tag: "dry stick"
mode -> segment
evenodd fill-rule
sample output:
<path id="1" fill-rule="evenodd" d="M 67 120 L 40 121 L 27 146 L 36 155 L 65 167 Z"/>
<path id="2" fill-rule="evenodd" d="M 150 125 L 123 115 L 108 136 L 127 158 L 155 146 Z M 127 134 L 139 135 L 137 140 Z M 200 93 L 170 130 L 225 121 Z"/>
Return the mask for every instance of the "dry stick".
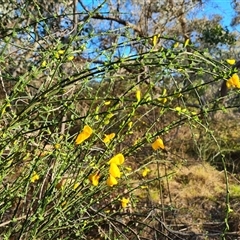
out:
<path id="1" fill-rule="evenodd" d="M 0 71 L 0 81 L 3 91 L 5 95 L 5 99 L 8 99 L 8 94 L 3 81 L 1 69 Z M 11 105 L 8 106 L 11 110 L 12 111 Z"/>
<path id="2" fill-rule="evenodd" d="M 0 80 L 2 88 L 6 98 L 8 97 L 8 95 L 3 81 L 1 69 L 0 72 Z"/>
<path id="3" fill-rule="evenodd" d="M 10 220 L 5 222 L 0 224 L 0 227 L 3 227 L 11 223 L 12 221 L 13 223 L 13 220 Z M 24 216 L 14 219 L 14 221 L 16 221 L 21 220 L 27 217 L 27 215 L 24 215 Z"/>
<path id="4" fill-rule="evenodd" d="M 160 168 L 159 163 L 157 160 L 158 175 L 160 192 L 160 196 L 162 208 L 162 215 L 163 221 L 165 221 L 165 217 L 164 206 L 163 191 L 161 183 L 161 179 Z"/>

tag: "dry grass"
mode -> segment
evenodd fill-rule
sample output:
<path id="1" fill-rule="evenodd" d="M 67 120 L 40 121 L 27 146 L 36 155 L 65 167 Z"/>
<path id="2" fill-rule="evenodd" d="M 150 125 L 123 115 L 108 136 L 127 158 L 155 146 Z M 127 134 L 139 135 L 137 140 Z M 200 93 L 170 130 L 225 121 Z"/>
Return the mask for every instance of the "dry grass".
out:
<path id="1" fill-rule="evenodd" d="M 148 188 L 138 189 L 134 192 L 135 196 L 139 199 L 139 204 L 146 207 L 150 205 L 157 206 L 162 209 L 164 213 L 161 217 L 173 229 L 181 231 L 192 232 L 196 234 L 204 234 L 209 235 L 209 238 L 198 238 L 201 239 L 219 239 L 220 235 L 214 237 L 214 233 L 221 233 L 224 229 L 224 221 L 226 210 L 226 182 L 225 175 L 222 169 L 222 164 L 218 151 L 217 143 L 221 148 L 225 149 L 226 163 L 230 180 L 230 206 L 233 211 L 230 215 L 229 222 L 229 235 L 226 235 L 226 239 L 231 239 L 235 236 L 240 235 L 240 205 L 238 200 L 240 195 L 239 182 L 238 178 L 239 170 L 238 164 L 239 160 L 239 140 L 240 136 L 239 125 L 233 115 L 221 114 L 221 118 L 209 121 L 209 129 L 213 129 L 212 133 L 216 140 L 215 143 L 209 134 L 203 133 L 203 129 L 193 129 L 186 124 L 168 133 L 165 137 L 170 145 L 168 154 L 164 154 L 159 155 L 154 158 L 131 159 L 131 166 L 136 168 L 143 163 L 150 163 L 146 166 L 152 170 L 144 180 L 139 171 L 139 178 L 134 181 L 134 187 L 146 180 L 156 179 L 150 183 Z M 202 157 L 206 157 L 205 161 Z M 162 177 L 159 181 L 159 176 Z"/>

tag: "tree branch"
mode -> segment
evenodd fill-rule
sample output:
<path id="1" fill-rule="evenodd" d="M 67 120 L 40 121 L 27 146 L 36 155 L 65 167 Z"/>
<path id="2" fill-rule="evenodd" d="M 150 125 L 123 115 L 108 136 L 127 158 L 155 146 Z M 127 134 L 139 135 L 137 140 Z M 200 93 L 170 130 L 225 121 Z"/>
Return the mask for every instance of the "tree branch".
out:
<path id="1" fill-rule="evenodd" d="M 136 32 L 137 32 L 140 37 L 144 37 L 144 35 L 140 28 L 137 26 L 125 20 L 118 17 L 114 17 L 104 16 L 98 13 L 97 13 L 94 15 L 90 17 L 94 19 L 108 20 L 118 22 L 118 23 L 131 28 L 132 29 Z"/>

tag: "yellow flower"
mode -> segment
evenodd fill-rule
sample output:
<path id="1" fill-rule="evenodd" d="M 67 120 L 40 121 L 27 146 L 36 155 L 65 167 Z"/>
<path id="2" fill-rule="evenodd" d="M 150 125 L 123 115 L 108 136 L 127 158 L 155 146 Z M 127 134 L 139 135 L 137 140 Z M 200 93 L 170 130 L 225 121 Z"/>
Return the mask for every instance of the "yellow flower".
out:
<path id="1" fill-rule="evenodd" d="M 172 46 L 175 48 L 177 48 L 179 46 L 179 42 L 177 42 Z"/>
<path id="2" fill-rule="evenodd" d="M 80 183 L 75 183 L 73 187 L 73 190 L 75 190 L 79 187 Z"/>
<path id="3" fill-rule="evenodd" d="M 111 119 L 114 115 L 113 113 L 109 113 L 106 117 L 107 119 Z"/>
<path id="4" fill-rule="evenodd" d="M 58 52 L 61 56 L 62 55 L 65 53 L 65 50 L 58 50 Z"/>
<path id="5" fill-rule="evenodd" d="M 121 201 L 122 208 L 126 208 L 128 203 L 129 203 L 129 198 L 127 198 L 123 197 L 120 201 Z"/>
<path id="6" fill-rule="evenodd" d="M 74 55 L 71 55 L 67 57 L 67 60 L 72 61 L 74 59 Z"/>
<path id="7" fill-rule="evenodd" d="M 39 180 L 39 175 L 34 171 L 31 177 L 30 181 L 33 183 L 38 180 Z"/>
<path id="8" fill-rule="evenodd" d="M 165 147 L 163 143 L 162 139 L 158 138 L 153 144 L 152 142 L 152 148 L 155 150 L 157 150 L 161 148 L 162 149 L 166 148 Z"/>
<path id="9" fill-rule="evenodd" d="M 93 132 L 92 128 L 90 126 L 86 125 L 81 133 L 79 133 L 79 136 L 78 134 L 77 138 L 75 142 L 77 146 L 78 145 L 80 144 L 91 136 Z"/>
<path id="10" fill-rule="evenodd" d="M 151 170 L 149 168 L 145 167 L 142 173 L 142 176 L 145 177 L 146 177 Z"/>
<path id="11" fill-rule="evenodd" d="M 111 101 L 104 101 L 104 105 L 110 105 L 111 103 Z"/>
<path id="12" fill-rule="evenodd" d="M 61 147 L 62 146 L 58 143 L 54 145 L 54 148 L 57 150 L 59 150 Z"/>
<path id="13" fill-rule="evenodd" d="M 177 107 L 174 109 L 178 112 L 181 112 L 181 107 Z"/>
<path id="14" fill-rule="evenodd" d="M 41 67 L 46 67 L 47 63 L 47 61 L 45 60 L 41 63 Z"/>
<path id="15" fill-rule="evenodd" d="M 109 160 L 108 164 L 115 163 L 117 165 L 119 165 L 123 164 L 125 159 L 124 158 L 123 154 L 119 153 L 121 154 L 118 154 L 113 157 Z"/>
<path id="16" fill-rule="evenodd" d="M 156 46 L 159 40 L 160 36 L 160 34 L 156 34 L 158 35 L 154 35 L 152 41 L 152 45 L 155 46 Z"/>
<path id="17" fill-rule="evenodd" d="M 91 182 L 93 186 L 98 186 L 100 177 L 100 173 L 98 170 L 98 172 L 91 174 L 90 174 L 88 178 L 90 182 Z"/>
<path id="18" fill-rule="evenodd" d="M 136 94 L 137 103 L 140 102 L 141 98 L 141 92 L 142 91 L 138 90 L 137 89 Z"/>
<path id="19" fill-rule="evenodd" d="M 104 143 L 106 144 L 110 142 L 115 136 L 115 133 L 110 133 L 112 134 L 107 134 L 109 135 L 105 134 L 105 138 L 103 140 Z"/>
<path id="20" fill-rule="evenodd" d="M 162 101 L 164 105 L 167 101 L 167 98 L 163 98 Z"/>
<path id="21" fill-rule="evenodd" d="M 184 44 L 184 47 L 188 46 L 189 44 L 190 39 L 187 39 Z"/>
<path id="22" fill-rule="evenodd" d="M 109 171 L 110 175 L 114 177 L 115 178 L 120 178 L 121 177 L 121 173 L 119 168 L 118 167 L 116 163 L 111 163 L 110 166 Z"/>
<path id="23" fill-rule="evenodd" d="M 233 74 L 231 78 L 226 82 L 227 88 L 235 87 L 236 88 L 240 88 L 240 84 L 239 77 L 236 73 L 234 74 Z"/>
<path id="24" fill-rule="evenodd" d="M 227 63 L 231 64 L 229 65 L 233 65 L 237 62 L 236 61 L 235 59 L 227 59 L 227 61 L 226 59 Z"/>
<path id="25" fill-rule="evenodd" d="M 133 124 L 133 122 L 131 120 L 128 124 L 128 128 L 131 129 Z"/>
<path id="26" fill-rule="evenodd" d="M 111 187 L 118 184 L 118 182 L 115 177 L 114 177 L 111 175 L 110 174 L 107 180 L 107 185 Z"/>

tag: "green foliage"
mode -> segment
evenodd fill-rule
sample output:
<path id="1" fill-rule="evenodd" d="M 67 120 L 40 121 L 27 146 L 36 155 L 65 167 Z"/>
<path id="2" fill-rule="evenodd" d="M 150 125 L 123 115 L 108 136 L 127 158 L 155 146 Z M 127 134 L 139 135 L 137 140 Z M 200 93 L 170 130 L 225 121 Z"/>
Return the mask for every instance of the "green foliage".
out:
<path id="1" fill-rule="evenodd" d="M 207 27 L 207 28 L 203 30 L 202 35 L 203 40 L 211 45 L 224 44 L 233 45 L 236 41 L 236 37 L 231 33 L 229 31 L 227 27 L 223 28 L 221 25 L 217 25 L 212 27 Z"/>

